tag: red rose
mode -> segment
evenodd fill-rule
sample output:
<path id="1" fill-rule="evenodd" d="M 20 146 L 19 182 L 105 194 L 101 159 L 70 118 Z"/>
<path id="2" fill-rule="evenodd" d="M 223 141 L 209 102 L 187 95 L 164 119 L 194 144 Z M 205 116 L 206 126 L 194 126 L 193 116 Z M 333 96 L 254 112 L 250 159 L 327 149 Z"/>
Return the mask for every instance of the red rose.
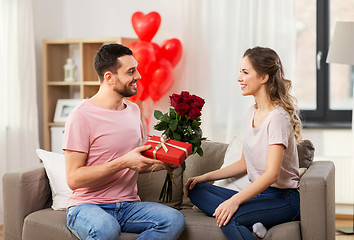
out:
<path id="1" fill-rule="evenodd" d="M 187 115 L 190 107 L 187 103 L 183 102 L 181 103 L 180 103 L 175 107 L 175 111 L 181 115 L 182 116 Z"/>
<path id="2" fill-rule="evenodd" d="M 189 114 L 188 112 L 188 117 L 192 120 L 193 120 L 201 116 L 201 112 L 197 109 L 193 108 L 195 109 L 190 109 Z"/>
<path id="3" fill-rule="evenodd" d="M 192 95 L 193 102 L 192 100 L 191 106 L 192 108 L 196 108 L 200 111 L 201 111 L 205 103 L 205 100 L 195 95 Z"/>
<path id="4" fill-rule="evenodd" d="M 190 95 L 190 93 L 186 91 L 182 91 L 180 95 L 178 94 L 172 94 L 170 97 L 171 106 L 173 106 L 174 107 L 176 112 L 182 116 L 186 115 L 190 118 L 193 119 L 197 118 L 201 115 L 201 111 L 205 103 L 205 100 L 195 95 Z"/>
<path id="5" fill-rule="evenodd" d="M 181 96 L 184 102 L 185 101 L 187 100 L 185 99 L 189 99 L 190 95 L 189 92 L 185 91 L 183 91 L 181 92 Z"/>
<path id="6" fill-rule="evenodd" d="M 169 96 L 170 100 L 172 106 L 176 108 L 178 105 L 181 99 L 181 96 L 177 94 L 171 94 L 173 95 Z"/>

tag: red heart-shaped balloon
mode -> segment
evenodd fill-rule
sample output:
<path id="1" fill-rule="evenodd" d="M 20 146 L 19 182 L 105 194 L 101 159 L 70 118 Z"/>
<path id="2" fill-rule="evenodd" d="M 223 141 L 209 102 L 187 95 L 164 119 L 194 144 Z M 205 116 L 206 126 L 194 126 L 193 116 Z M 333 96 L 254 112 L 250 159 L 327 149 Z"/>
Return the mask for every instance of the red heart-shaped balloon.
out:
<path id="1" fill-rule="evenodd" d="M 166 40 L 162 43 L 162 45 L 159 52 L 159 57 L 162 58 L 166 58 L 172 65 L 174 67 L 177 65 L 181 58 L 183 49 L 182 48 L 182 44 L 178 39 L 174 38 Z"/>
<path id="2" fill-rule="evenodd" d="M 134 29 L 140 40 L 146 41 L 150 42 L 155 35 L 159 28 L 161 21 L 161 16 L 156 12 L 151 12 L 147 14 L 143 14 L 142 12 L 135 12 L 132 16 L 132 24 Z"/>
<path id="3" fill-rule="evenodd" d="M 149 70 L 150 72 L 150 81 L 148 87 L 148 93 L 151 99 L 155 102 L 159 101 L 171 88 L 174 82 L 174 80 L 173 69 L 171 63 L 167 60 L 165 59 L 161 59 L 157 62 L 153 63 Z"/>
<path id="4" fill-rule="evenodd" d="M 132 42 L 127 46 L 132 50 L 134 58 L 137 60 L 138 64 L 138 70 L 143 76 L 143 74 L 147 74 L 149 66 L 151 63 L 156 61 L 156 51 L 154 46 L 153 43 L 144 41 L 141 41 L 137 42 Z"/>

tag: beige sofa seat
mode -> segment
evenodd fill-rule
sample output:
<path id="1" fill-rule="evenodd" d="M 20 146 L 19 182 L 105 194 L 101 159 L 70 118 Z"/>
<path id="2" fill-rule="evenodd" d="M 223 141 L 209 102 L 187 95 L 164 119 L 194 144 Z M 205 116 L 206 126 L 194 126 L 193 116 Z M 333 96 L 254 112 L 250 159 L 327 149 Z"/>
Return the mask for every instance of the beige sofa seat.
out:
<path id="1" fill-rule="evenodd" d="M 51 192 L 43 164 L 35 167 L 5 174 L 3 178 L 4 204 L 4 234 L 5 240 L 56 240 L 77 239 L 66 227 L 66 220 L 65 211 L 56 211 L 51 209 Z M 300 181 L 301 221 L 285 223 L 275 226 L 268 231 L 265 240 L 301 240 L 335 240 L 334 191 L 334 164 L 330 161 L 322 161 L 313 163 L 302 177 Z M 188 177 L 205 172 L 220 168 L 223 163 L 224 156 L 228 145 L 214 142 L 203 142 L 204 157 L 193 155 L 186 160 L 186 170 L 177 169 L 175 173 L 181 177 L 177 182 L 178 188 L 174 187 L 173 198 L 169 205 L 178 209 L 185 215 L 186 227 L 179 239 L 189 240 L 200 239 L 206 240 L 211 239 L 226 239 L 221 230 L 216 226 L 215 219 L 207 216 L 203 213 L 193 209 L 189 200 L 183 196 L 183 185 Z M 143 201 L 157 201 L 165 175 L 164 170 L 151 174 L 140 174 L 138 182 L 139 194 Z M 123 233 L 120 239 L 136 239 L 136 234 Z"/>

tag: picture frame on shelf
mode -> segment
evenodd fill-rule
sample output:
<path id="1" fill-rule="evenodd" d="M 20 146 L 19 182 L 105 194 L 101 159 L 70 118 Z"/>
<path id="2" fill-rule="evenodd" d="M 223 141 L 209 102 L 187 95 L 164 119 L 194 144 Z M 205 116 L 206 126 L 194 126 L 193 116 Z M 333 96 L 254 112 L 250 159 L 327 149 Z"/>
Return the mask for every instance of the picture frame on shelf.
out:
<path id="1" fill-rule="evenodd" d="M 71 110 L 77 106 L 82 100 L 83 99 L 58 99 L 57 102 L 55 110 L 54 118 L 54 122 L 57 123 L 61 122 L 65 122 Z"/>

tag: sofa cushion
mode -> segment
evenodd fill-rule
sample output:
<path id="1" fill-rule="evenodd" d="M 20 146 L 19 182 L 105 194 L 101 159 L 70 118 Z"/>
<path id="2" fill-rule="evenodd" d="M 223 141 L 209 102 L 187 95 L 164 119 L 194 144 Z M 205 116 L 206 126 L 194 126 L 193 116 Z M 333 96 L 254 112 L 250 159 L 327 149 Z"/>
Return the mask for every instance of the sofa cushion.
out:
<path id="1" fill-rule="evenodd" d="M 24 223 L 24 227 L 22 235 L 23 240 L 43 239 L 58 240 L 78 240 L 70 231 L 66 226 L 66 211 L 55 211 L 52 209 L 48 208 L 38 211 L 34 212 L 30 214 L 25 218 Z M 135 239 L 139 234 L 129 233 L 121 233 L 119 240 L 131 240 Z"/>
<path id="2" fill-rule="evenodd" d="M 223 168 L 237 161 L 241 158 L 242 150 L 242 143 L 239 139 L 239 138 L 235 136 L 231 141 L 227 148 L 224 159 L 224 164 L 220 167 Z M 248 177 L 247 174 L 246 175 L 239 177 L 232 177 L 215 181 L 214 185 L 230 189 L 237 191 L 239 191 L 245 188 L 250 185 L 250 182 Z"/>
<path id="3" fill-rule="evenodd" d="M 179 239 L 227 239 L 221 230 L 216 224 L 215 218 L 209 217 L 205 214 L 199 210 L 189 209 L 184 209 L 180 211 L 186 216 L 186 227 Z M 301 240 L 300 221 L 294 221 L 277 225 L 268 230 L 266 236 L 262 239 L 267 240 L 285 240 L 283 239 L 292 240 Z M 256 240 L 257 239 L 255 235 Z"/>
<path id="4" fill-rule="evenodd" d="M 52 208 L 55 210 L 65 210 L 67 206 L 68 199 L 72 192 L 72 191 L 68 186 L 66 180 L 65 163 L 65 159 L 64 154 L 49 152 L 41 149 L 37 149 L 36 152 L 38 156 L 42 161 L 44 165 L 47 176 L 49 180 L 49 184 L 51 189 L 52 195 L 52 201 L 53 199 Z"/>
<path id="5" fill-rule="evenodd" d="M 196 154 L 190 156 L 185 160 L 186 165 L 186 169 L 183 173 L 183 187 L 190 177 L 197 176 L 220 168 L 223 163 L 226 150 L 228 145 L 224 143 L 212 142 L 208 141 L 204 141 L 201 146 L 203 150 L 204 154 L 203 158 Z M 190 200 L 183 195 L 182 204 L 182 208 L 191 208 L 193 205 Z"/>
<path id="6" fill-rule="evenodd" d="M 294 222 L 289 222 L 277 225 L 268 230 L 266 236 L 262 239 L 265 240 L 285 240 L 283 239 L 290 240 L 302 240 L 300 226 L 300 221 L 292 221 Z"/>
<path id="7" fill-rule="evenodd" d="M 169 206 L 174 208 L 179 209 L 182 201 L 183 190 L 182 181 L 182 169 L 183 168 L 179 167 L 172 172 L 175 174 L 174 178 L 177 188 L 173 183 L 172 185 L 173 189 L 171 202 L 167 203 L 161 202 L 159 199 L 160 194 L 165 178 L 166 174 L 166 170 L 150 173 L 139 174 L 138 179 L 138 194 L 142 201 L 157 202 L 163 203 Z"/>
<path id="8" fill-rule="evenodd" d="M 312 163 L 313 162 L 315 149 L 313 143 L 309 140 L 302 140 L 297 146 L 299 161 L 299 167 L 302 168 L 308 168 Z"/>
<path id="9" fill-rule="evenodd" d="M 225 240 L 227 239 L 220 228 L 216 225 L 216 221 L 214 217 L 209 217 L 204 213 L 199 211 L 195 211 L 191 209 L 184 209 L 180 211 L 185 217 L 186 225 L 185 229 L 182 233 L 179 239 L 212 239 Z"/>
<path id="10" fill-rule="evenodd" d="M 66 211 L 55 211 L 49 208 L 46 209 L 40 210 L 32 213 L 27 216 L 24 221 L 23 233 L 22 234 L 22 239 L 26 240 L 27 239 L 47 239 L 58 240 L 67 239 L 78 240 L 70 231 L 66 226 Z"/>

